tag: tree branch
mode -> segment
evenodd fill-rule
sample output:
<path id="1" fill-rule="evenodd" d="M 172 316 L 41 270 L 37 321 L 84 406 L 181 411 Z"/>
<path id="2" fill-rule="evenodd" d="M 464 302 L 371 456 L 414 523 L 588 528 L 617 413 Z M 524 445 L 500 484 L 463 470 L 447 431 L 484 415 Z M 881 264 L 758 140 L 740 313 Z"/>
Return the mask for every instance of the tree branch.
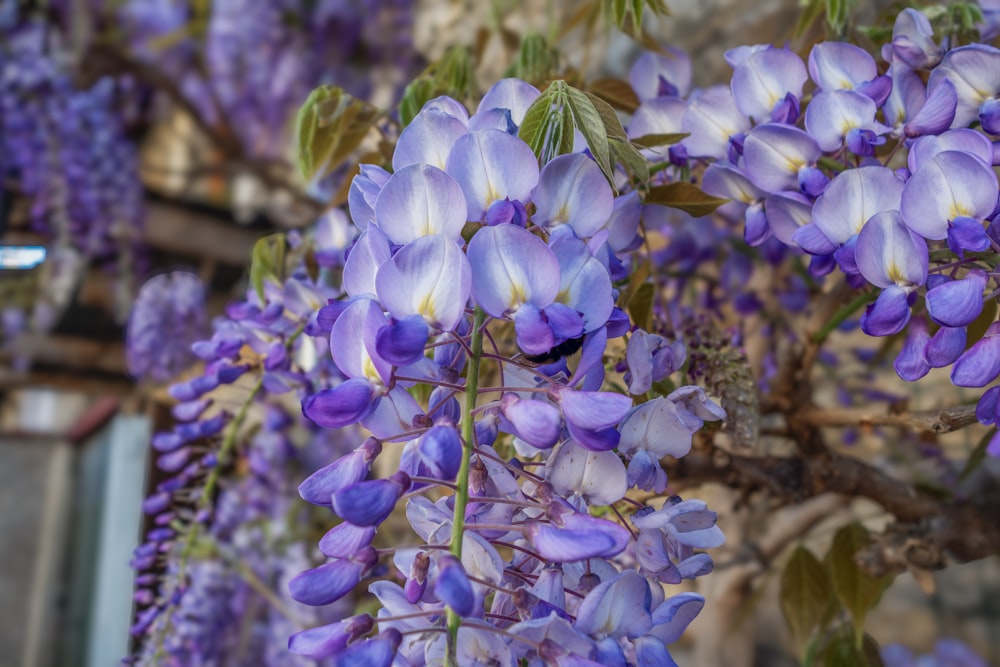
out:
<path id="1" fill-rule="evenodd" d="M 968 562 L 1000 553 L 1000 493 L 995 490 L 966 499 L 954 497 L 943 499 L 926 493 L 859 460 L 828 451 L 821 455 L 805 457 L 744 456 L 732 454 L 705 442 L 668 468 L 669 478 L 691 484 L 717 482 L 748 491 L 763 489 L 775 497 L 791 503 L 798 503 L 827 492 L 871 499 L 895 516 L 898 522 L 859 559 L 874 573 L 898 572 L 907 567 L 926 569 L 943 569 L 948 556 L 959 562 Z"/>
<path id="2" fill-rule="evenodd" d="M 944 409 L 895 414 L 876 414 L 868 407 L 824 409 L 820 408 L 808 408 L 796 414 L 794 418 L 812 426 L 822 427 L 871 426 L 892 426 L 941 434 L 961 429 L 977 422 L 974 405 L 961 405 Z"/>

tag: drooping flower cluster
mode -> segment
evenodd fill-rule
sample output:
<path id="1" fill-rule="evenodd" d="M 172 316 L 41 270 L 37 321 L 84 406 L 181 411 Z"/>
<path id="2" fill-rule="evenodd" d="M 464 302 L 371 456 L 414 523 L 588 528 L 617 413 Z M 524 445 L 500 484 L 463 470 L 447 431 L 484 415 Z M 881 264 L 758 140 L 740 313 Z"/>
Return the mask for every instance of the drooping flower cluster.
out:
<path id="1" fill-rule="evenodd" d="M 4 29 L 4 44 L 0 53 L 0 174 L 18 184 L 19 191 L 30 200 L 31 221 L 35 229 L 86 258 L 101 259 L 115 258 L 136 241 L 143 214 L 142 193 L 135 148 L 125 137 L 123 122 L 116 112 L 116 87 L 120 83 L 106 77 L 87 90 L 76 88 L 57 45 L 58 37 L 39 23 L 29 22 Z"/>
<path id="2" fill-rule="evenodd" d="M 358 97 L 366 98 L 374 92 L 373 66 L 394 67 L 396 76 L 412 74 L 420 59 L 412 44 L 412 6 L 397 0 L 363 0 L 303 2 L 284 0 L 233 0 L 211 3 L 205 11 L 198 3 L 136 0 L 123 3 L 106 3 L 106 10 L 125 26 L 131 53 L 146 65 L 156 67 L 174 80 L 187 105 L 196 111 L 207 125 L 215 128 L 222 123 L 234 133 L 247 157 L 276 159 L 288 155 L 290 119 L 314 86 L 330 82 Z M 203 20 L 203 31 L 190 29 Z"/>
<path id="3" fill-rule="evenodd" d="M 665 180 L 695 176 L 706 192 L 733 200 L 724 211 L 742 217 L 745 242 L 774 264 L 791 254 L 809 257 L 809 281 L 816 282 L 837 268 L 851 287 L 869 289 L 873 300 L 859 320 L 862 330 L 873 337 L 907 333 L 894 367 L 901 378 L 914 382 L 934 368 L 951 366 L 951 382 L 962 387 L 984 387 L 1000 376 L 998 325 L 994 322 L 979 340 L 969 340 L 967 333 L 999 286 L 992 272 L 997 245 L 998 186 L 994 139 L 1000 131 L 1000 49 L 980 43 L 948 49 L 935 41 L 929 19 L 917 10 L 905 9 L 896 18 L 892 39 L 882 50 L 883 66 L 864 50 L 849 43 L 825 42 L 813 46 L 806 59 L 788 49 L 765 45 L 741 47 L 726 53 L 733 72 L 731 83 L 690 94 L 689 62 L 683 53 L 670 58 L 647 53 L 635 64 L 630 77 L 642 103 L 628 128 L 631 137 L 680 131 L 689 135 L 663 156 Z M 998 387 L 984 394 L 977 414 L 984 424 L 995 424 Z M 761 306 L 739 286 L 731 298 L 738 311 L 752 312 Z M 782 303 L 802 309 L 801 288 L 790 284 Z M 712 244 L 704 231 L 691 233 L 706 249 Z M 989 449 L 1000 454 L 1000 439 Z"/>
<path id="4" fill-rule="evenodd" d="M 287 652 L 287 636 L 298 629 L 329 620 L 335 609 L 315 610 L 298 604 L 287 595 L 287 579 L 311 564 L 314 512 L 297 496 L 295 482 L 346 449 L 341 440 L 347 435 L 307 428 L 295 417 L 300 394 L 342 378 L 325 357 L 316 358 L 311 317 L 333 293 L 310 278 L 300 255 L 285 281 L 266 279 L 260 294 L 251 290 L 247 300 L 230 306 L 225 316 L 217 319 L 213 336 L 189 346 L 206 363 L 201 373 L 170 386 L 176 427 L 153 436 L 158 467 L 166 475 L 143 505 L 155 525 L 134 553 L 132 565 L 138 571 L 136 601 L 142 607 L 132 631 L 142 638 L 138 664 L 298 665 L 304 663 Z M 166 333 L 165 320 L 149 321 L 138 311 L 131 320 L 129 338 L 139 362 L 150 362 L 149 339 Z M 153 286 L 181 301 L 190 294 L 192 275 L 163 280 Z M 325 243 L 331 237 L 329 220 L 309 243 L 324 266 L 337 250 Z M 287 238 L 293 253 L 306 247 L 296 233 Z"/>
<path id="5" fill-rule="evenodd" d="M 200 280 L 191 273 L 178 271 L 153 277 L 141 288 L 132 309 L 127 330 L 126 355 L 130 372 L 138 378 L 148 378 L 161 383 L 178 375 L 195 360 L 190 347 L 205 334 L 204 292 Z"/>
<path id="6" fill-rule="evenodd" d="M 313 605 L 332 604 L 387 568 L 392 576 L 367 585 L 381 609 L 294 634 L 288 646 L 300 655 L 387 666 L 397 660 L 412 664 L 568 664 L 672 665 L 666 645 L 677 639 L 704 602 L 693 592 L 666 597 L 662 585 L 710 572 L 712 560 L 699 550 L 722 544 L 715 514 L 699 501 L 670 497 L 658 508 L 625 496 L 631 487 L 664 494 L 668 481 L 659 461 L 666 455 L 684 456 L 705 420 L 719 420 L 725 413 L 697 387 L 681 387 L 666 395 L 646 393 L 683 363 L 684 348 L 631 326 L 627 314 L 615 306 L 619 282 L 630 274 L 622 258 L 637 245 L 639 202 L 635 193 L 618 196 L 587 153 L 561 154 L 540 167 L 534 153 L 516 132 L 539 92 L 524 81 L 506 78 L 488 90 L 474 115 L 449 97 L 431 100 L 401 134 L 389 170 L 365 164 L 350 188 L 350 214 L 360 233 L 342 268 L 345 297 L 320 309 L 316 322 L 329 330 L 330 356 L 346 380 L 303 400 L 303 414 L 325 428 L 361 425 L 372 434 L 352 451 L 311 475 L 298 489 L 305 500 L 331 510 L 341 519 L 318 543 L 329 562 L 296 576 L 289 584 L 294 599 Z M 628 347 L 629 392 L 652 399 L 637 404 L 626 394 L 604 390 L 606 342 L 631 332 Z M 408 542 L 380 546 L 380 529 L 399 506 L 414 534 Z M 375 478 L 390 448 L 399 451 L 398 470 Z"/>

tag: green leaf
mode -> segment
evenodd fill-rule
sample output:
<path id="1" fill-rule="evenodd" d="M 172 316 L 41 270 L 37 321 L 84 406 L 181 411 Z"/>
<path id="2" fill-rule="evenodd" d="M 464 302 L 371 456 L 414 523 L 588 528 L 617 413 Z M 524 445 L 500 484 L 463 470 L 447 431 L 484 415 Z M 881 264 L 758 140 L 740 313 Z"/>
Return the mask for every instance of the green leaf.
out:
<path id="1" fill-rule="evenodd" d="M 554 49 L 550 48 L 545 38 L 539 35 L 528 35 L 521 41 L 516 60 L 510 69 L 510 76 L 524 80 L 534 84 L 539 85 L 553 78 L 558 69 L 558 52 Z"/>
<path id="2" fill-rule="evenodd" d="M 644 185 L 649 179 L 648 162 L 630 142 L 618 116 L 613 107 L 598 96 L 589 92 L 584 93 L 593 105 L 599 116 L 604 127 L 604 132 L 608 140 L 610 154 L 611 170 L 615 164 L 622 164 L 634 178 Z M 609 180 L 613 188 L 616 188 L 612 174 Z"/>
<path id="3" fill-rule="evenodd" d="M 427 76 L 420 76 L 408 84 L 405 89 L 400 102 L 399 110 L 401 123 L 404 127 L 409 124 L 422 108 L 424 104 L 435 96 L 436 86 L 435 81 Z"/>
<path id="4" fill-rule="evenodd" d="M 780 604 L 783 615 L 792 635 L 800 646 L 805 644 L 813 630 L 819 626 L 833 592 L 829 576 L 821 562 L 805 547 L 799 545 L 793 553 L 782 574 L 780 588 Z"/>
<path id="5" fill-rule="evenodd" d="M 440 60 L 430 65 L 413 81 L 405 88 L 400 104 L 400 119 L 403 126 L 408 125 L 427 101 L 443 94 L 461 101 L 471 96 L 474 82 L 474 73 L 469 50 L 463 47 L 456 46 L 448 49 Z"/>
<path id="6" fill-rule="evenodd" d="M 562 79 L 552 82 L 528 109 L 517 133 L 532 149 L 542 165 L 558 155 L 572 151 L 574 122 L 567 104 L 567 91 L 569 87 Z"/>
<path id="7" fill-rule="evenodd" d="M 628 304 L 628 312 L 634 324 L 639 327 L 647 331 L 651 330 L 652 326 L 653 304 L 655 296 L 655 289 L 652 283 L 646 282 L 639 285 Z"/>
<path id="8" fill-rule="evenodd" d="M 972 451 L 969 456 L 959 476 L 960 481 L 966 480 L 983 462 L 987 456 L 987 447 L 994 436 L 997 432 L 997 428 L 993 427 L 987 432 Z"/>
<path id="9" fill-rule="evenodd" d="M 709 195 L 693 184 L 682 181 L 651 188 L 645 198 L 645 204 L 657 204 L 682 210 L 695 217 L 702 217 L 710 214 L 717 208 L 729 200 Z"/>
<path id="10" fill-rule="evenodd" d="M 264 299 L 264 280 L 271 279 L 279 283 L 284 279 L 286 250 L 286 239 L 284 233 L 275 233 L 257 240 L 252 251 L 252 256 L 250 268 L 250 283 L 260 298 Z"/>
<path id="11" fill-rule="evenodd" d="M 817 655 L 817 662 L 824 667 L 884 667 L 877 642 L 866 632 L 858 641 L 852 634 L 848 628 L 843 628 L 832 634 L 820 648 Z"/>
<path id="12" fill-rule="evenodd" d="M 568 106 L 576 128 L 580 131 L 587 143 L 592 155 L 613 188 L 615 188 L 614 177 L 614 166 L 611 160 L 610 148 L 608 139 L 611 127 L 595 106 L 593 99 L 597 99 L 603 106 L 607 108 L 615 119 L 622 137 L 624 137 L 624 132 L 611 107 L 597 98 L 588 97 L 583 91 L 567 85 L 566 89 Z"/>
<path id="13" fill-rule="evenodd" d="M 830 571 L 834 590 L 838 598 L 850 614 L 854 628 L 856 637 L 861 637 L 862 629 L 866 615 L 878 602 L 882 594 L 893 579 L 889 576 L 878 578 L 873 577 L 861 569 L 855 560 L 855 554 L 869 543 L 869 533 L 860 523 L 852 523 L 842 528 L 836 533 L 826 558 Z"/>
<path id="14" fill-rule="evenodd" d="M 612 0 L 613 16 L 616 25 L 619 27 L 623 26 L 628 8 L 626 0 Z"/>
<path id="15" fill-rule="evenodd" d="M 295 130 L 297 141 L 297 160 L 300 172 L 306 181 L 322 178 L 347 158 L 353 150 L 357 148 L 379 116 L 379 110 L 366 102 L 353 97 L 338 87 L 325 85 L 313 90 L 297 114 Z"/>

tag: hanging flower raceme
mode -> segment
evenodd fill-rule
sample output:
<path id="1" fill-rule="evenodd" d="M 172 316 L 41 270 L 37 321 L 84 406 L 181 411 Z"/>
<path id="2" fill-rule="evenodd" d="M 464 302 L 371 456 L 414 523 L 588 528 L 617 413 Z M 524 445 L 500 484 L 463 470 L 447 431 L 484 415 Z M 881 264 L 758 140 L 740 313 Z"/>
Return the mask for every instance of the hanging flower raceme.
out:
<path id="1" fill-rule="evenodd" d="M 632 460 L 656 469 L 641 475 L 644 487 L 665 491 L 665 477 L 654 459 L 667 452 L 635 435 L 623 448 L 633 398 L 603 389 L 605 344 L 629 329 L 624 313 L 616 308 L 615 272 L 628 274 L 622 259 L 635 246 L 640 211 L 636 195 L 617 195 L 597 163 L 586 153 L 561 154 L 542 166 L 517 129 L 539 91 L 512 78 L 493 87 L 473 116 L 448 97 L 430 100 L 399 137 L 391 174 L 364 166 L 351 187 L 351 213 L 360 235 L 344 262 L 345 298 L 325 305 L 318 320 L 329 323 L 330 357 L 345 379 L 302 400 L 303 414 L 326 429 L 362 424 L 375 436 L 307 478 L 298 490 L 307 501 L 329 509 L 341 519 L 318 544 L 328 561 L 298 575 L 289 585 L 293 598 L 307 604 L 326 606 L 390 569 L 404 585 L 383 578 L 367 588 L 382 606 L 374 616 L 356 616 L 295 634 L 288 645 L 294 653 L 319 658 L 387 660 L 457 664 L 513 663 L 515 657 L 599 662 L 612 655 L 622 664 L 636 664 L 636 655 L 668 656 L 664 641 L 673 641 L 694 614 L 670 630 L 657 574 L 638 574 L 625 555 L 636 538 L 620 512 L 629 510 Z M 683 365 L 684 349 L 637 329 L 630 350 L 633 388 L 647 391 Z M 701 403 L 680 390 L 666 400 L 678 416 L 679 438 L 688 442 L 704 418 L 717 419 L 725 414 L 703 395 Z M 682 540 L 673 552 L 688 577 L 709 571 L 710 559 Z M 379 549 L 377 537 L 403 507 L 413 537 Z M 392 447 L 400 448 L 398 471 L 383 461 Z M 645 623 L 627 613 L 632 604 L 643 610 Z M 642 355 L 656 359 L 647 373 Z M 682 443 L 669 452 L 683 455 Z"/>

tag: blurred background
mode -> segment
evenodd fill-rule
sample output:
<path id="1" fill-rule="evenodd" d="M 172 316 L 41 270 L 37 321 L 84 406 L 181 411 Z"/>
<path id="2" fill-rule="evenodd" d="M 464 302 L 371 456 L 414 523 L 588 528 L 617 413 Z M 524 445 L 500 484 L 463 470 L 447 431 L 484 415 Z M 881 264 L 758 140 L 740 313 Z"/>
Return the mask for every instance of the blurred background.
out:
<path id="1" fill-rule="evenodd" d="M 481 86 L 501 76 L 516 55 L 518 36 L 537 32 L 556 44 L 568 64 L 592 78 L 624 75 L 641 49 L 633 38 L 593 23 L 588 2 L 347 0 L 303 2 L 272 0 L 56 0 L 32 2 L 0 1 L 0 246 L 0 399 L 0 667 L 106 667 L 131 651 L 129 631 L 134 612 L 131 553 L 144 529 L 141 505 L 158 476 L 148 451 L 150 435 L 171 425 L 165 381 L 194 364 L 185 347 L 210 332 L 208 320 L 247 292 L 247 264 L 256 241 L 270 232 L 310 227 L 331 203 L 343 203 L 352 161 L 321 182 L 305 183 L 296 168 L 292 136 L 296 111 L 314 87 L 328 82 L 384 110 L 396 105 L 406 83 L 453 45 L 469 46 L 480 54 L 475 75 Z M 690 665 L 788 665 L 788 637 L 778 609 L 775 577 L 741 567 L 741 559 L 764 532 L 725 489 L 709 488 L 699 495 L 718 509 L 730 546 L 703 591 L 710 600 L 675 658 Z M 1000 665 L 1000 566 L 995 558 L 935 573 L 930 583 L 902 574 L 868 623 L 873 637 L 928 651 L 937 637 L 957 637 Z M 697 86 L 729 80 L 722 52 L 742 44 L 787 41 L 800 14 L 797 0 L 670 0 L 670 16 L 648 18 L 645 38 L 690 52 Z M 144 342 L 169 357 L 164 371 L 126 355 L 125 325 L 140 288 L 148 278 L 182 268 L 201 279 L 179 299 L 147 295 L 157 313 L 175 323 L 172 337 Z M 849 516 L 880 520 L 877 507 L 821 499 L 787 521 L 831 526 L 811 533 L 819 545 Z M 365 141 L 356 148 L 354 163 L 385 147 Z M 862 21 L 890 2 L 857 8 Z M 724 640 L 730 645 L 726 658 L 706 646 Z"/>

